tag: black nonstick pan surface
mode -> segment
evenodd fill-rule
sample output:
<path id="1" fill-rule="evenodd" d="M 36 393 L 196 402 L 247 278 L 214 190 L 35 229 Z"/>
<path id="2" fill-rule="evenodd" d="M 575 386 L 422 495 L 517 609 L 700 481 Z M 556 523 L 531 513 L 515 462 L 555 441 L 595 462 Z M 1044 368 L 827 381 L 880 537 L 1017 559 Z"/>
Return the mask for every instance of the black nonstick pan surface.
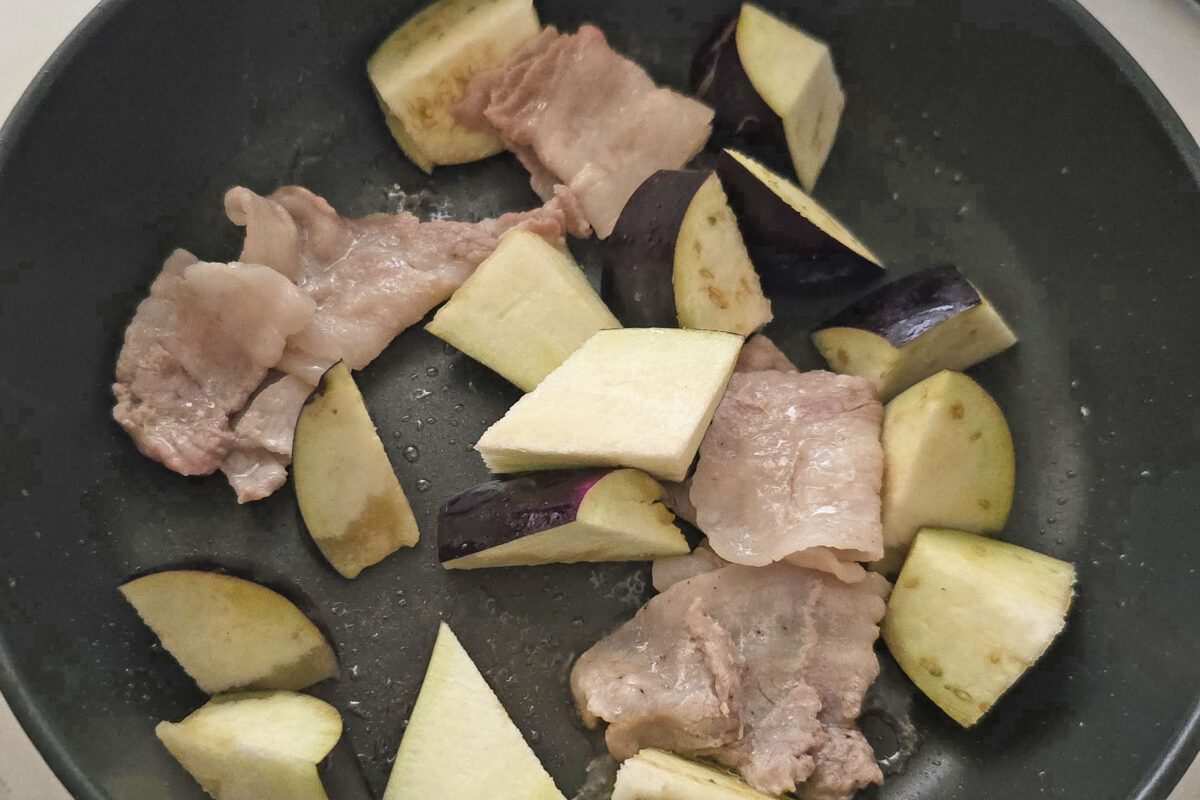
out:
<path id="1" fill-rule="evenodd" d="M 578 724 L 565 681 L 573 658 L 644 603 L 650 592 L 646 565 L 583 565 L 446 573 L 436 562 L 432 522 L 439 504 L 486 475 L 470 444 L 518 395 L 505 381 L 414 327 L 359 376 L 366 398 L 424 529 L 422 543 L 347 582 L 326 565 L 305 537 L 290 485 L 261 503 L 238 507 L 222 478 L 185 479 L 144 458 L 110 419 L 112 370 L 123 329 L 168 251 L 181 245 L 212 261 L 235 257 L 240 236 L 221 214 L 222 191 L 237 183 L 265 193 L 283 182 L 308 185 L 348 215 L 399 208 L 471 218 L 534 205 L 524 172 L 509 156 L 423 175 L 391 143 L 364 76 L 365 59 L 381 38 L 419 6 L 410 0 L 298 0 L 286 2 L 110 0 L 99 7 L 53 59 L 0 134 L 0 687 L 57 773 L 79 799 L 200 798 L 201 792 L 152 737 L 156 720 L 182 718 L 204 698 L 115 591 L 132 574 L 178 563 L 209 563 L 263 580 L 301 599 L 339 648 L 343 678 L 314 688 L 344 713 L 347 734 L 325 772 L 333 800 L 380 795 L 441 618 L 450 622 L 565 793 L 602 798 L 607 762 L 600 737 Z M 867 797 L 990 800 L 1016 798 L 1163 799 L 1197 750 L 1200 689 L 1200 221 L 1200 151 L 1146 77 L 1083 9 L 1062 0 L 826 0 L 766 4 L 831 42 L 849 100 L 839 136 L 816 193 L 900 274 L 935 263 L 957 263 L 1009 318 L 1022 343 L 971 371 L 1007 411 L 1018 447 L 1018 493 L 1004 538 L 1077 563 L 1081 590 L 1064 637 L 979 727 L 965 732 L 907 687 L 888 662 L 867 726 L 892 775 Z M 593 21 L 661 81 L 684 87 L 692 51 L 736 4 L 723 0 L 541 1 L 542 20 L 567 28 Z M 849 296 L 778 302 L 769 334 L 805 367 L 819 366 L 805 331 Z M 579 244 L 575 254 L 594 268 L 595 248 Z"/>

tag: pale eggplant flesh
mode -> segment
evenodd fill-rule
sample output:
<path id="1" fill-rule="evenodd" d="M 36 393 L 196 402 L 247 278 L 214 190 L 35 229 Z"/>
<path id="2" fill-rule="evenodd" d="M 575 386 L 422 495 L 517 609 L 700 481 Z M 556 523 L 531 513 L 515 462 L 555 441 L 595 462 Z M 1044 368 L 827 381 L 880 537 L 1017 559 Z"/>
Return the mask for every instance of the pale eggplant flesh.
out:
<path id="1" fill-rule="evenodd" d="M 953 266 L 939 266 L 914 273 L 891 282 L 870 293 L 825 322 L 820 328 L 843 327 L 861 329 L 880 336 L 897 349 L 914 340 L 937 325 L 961 313 L 981 305 L 982 299 L 977 289 Z"/>
<path id="2" fill-rule="evenodd" d="M 770 291 L 790 295 L 807 295 L 838 292 L 864 288 L 886 273 L 882 266 L 848 246 L 798 210 L 727 150 L 718 157 L 717 170 L 739 221 L 749 254 L 759 273 L 763 286 Z"/>
<path id="3" fill-rule="evenodd" d="M 674 290 L 669 270 L 664 274 L 663 265 L 672 265 L 680 227 L 696 192 L 712 173 L 703 171 L 659 170 L 642 183 L 626 203 L 611 234 L 604 244 L 604 265 L 601 282 L 601 297 L 620 322 L 629 328 L 674 327 L 678 324 Z"/>

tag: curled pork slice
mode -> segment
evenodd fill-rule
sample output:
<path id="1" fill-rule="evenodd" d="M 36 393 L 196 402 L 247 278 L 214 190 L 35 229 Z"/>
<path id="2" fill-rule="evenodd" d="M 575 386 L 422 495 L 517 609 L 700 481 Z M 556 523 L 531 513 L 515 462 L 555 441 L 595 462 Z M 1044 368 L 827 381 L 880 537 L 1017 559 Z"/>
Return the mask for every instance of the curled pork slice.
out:
<path id="1" fill-rule="evenodd" d="M 713 551 L 729 562 L 761 566 L 816 547 L 833 549 L 841 560 L 872 561 L 882 557 L 880 506 L 883 460 L 880 436 L 883 409 L 867 380 L 822 371 L 804 372 L 760 371 L 734 374 L 701 446 L 689 496 L 696 509 L 697 526 L 707 535 Z"/>
<path id="2" fill-rule="evenodd" d="M 341 359 L 352 369 L 360 369 L 377 357 L 392 339 L 450 296 L 493 250 L 504 233 L 517 228 L 531 231 L 561 245 L 566 234 L 586 235 L 587 228 L 566 199 L 555 198 L 534 211 L 507 214 L 475 223 L 448 221 L 421 222 L 412 214 L 372 214 L 359 219 L 342 218 L 326 200 L 301 187 L 286 185 L 265 198 L 241 186 L 230 190 L 225 199 L 229 219 L 247 228 L 242 258 L 253 257 L 296 280 L 301 290 L 316 303 L 316 312 L 309 324 L 291 337 L 277 368 L 315 385 L 325 370 Z"/>
<path id="3" fill-rule="evenodd" d="M 716 554 L 705 539 L 689 554 L 659 558 L 652 563 L 652 584 L 657 592 L 662 592 L 676 583 L 731 564 Z M 825 547 L 814 547 L 786 557 L 783 561 L 794 566 L 807 568 L 827 573 L 846 583 L 857 583 L 863 581 L 869 573 L 860 563 L 841 559 L 838 552 Z"/>
<path id="4" fill-rule="evenodd" d="M 209 474 L 219 467 L 237 439 L 229 419 L 240 410 L 282 354 L 287 337 L 305 327 L 313 317 L 314 303 L 283 275 L 265 266 L 201 262 L 188 252 L 179 249 L 169 257 L 127 329 L 116 367 L 114 419 L 127 431 L 144 454 L 185 475 Z"/>
<path id="5" fill-rule="evenodd" d="M 637 187 L 658 169 L 680 169 L 703 147 L 711 132 L 713 111 L 699 102 L 657 85 L 640 66 L 612 50 L 600 29 L 585 25 L 575 35 L 561 34 L 552 26 L 512 56 L 504 66 L 474 76 L 455 114 L 465 126 L 497 134 L 530 171 L 532 187 L 545 199 L 550 198 L 556 184 L 564 184 L 578 201 L 587 219 L 602 239 L 611 232 L 624 205 Z"/>
<path id="6" fill-rule="evenodd" d="M 240 503 L 261 499 L 270 495 L 286 482 L 287 467 L 291 460 L 294 432 L 302 407 L 314 388 L 293 375 L 282 375 L 263 385 L 238 417 L 234 428 L 235 440 L 221 466 Z"/>
<path id="7" fill-rule="evenodd" d="M 809 798 L 843 797 L 882 778 L 869 745 L 856 726 L 864 694 L 879 672 L 873 647 L 884 608 L 885 581 L 874 574 L 860 583 L 846 584 L 826 574 L 778 563 L 761 568 L 726 565 L 674 583 L 647 603 L 633 619 L 583 654 L 572 671 L 571 688 L 586 722 L 607 721 L 606 742 L 614 756 L 623 760 L 645 747 L 656 747 L 695 757 L 710 757 L 738 770 L 751 785 L 771 795 L 798 789 Z"/>

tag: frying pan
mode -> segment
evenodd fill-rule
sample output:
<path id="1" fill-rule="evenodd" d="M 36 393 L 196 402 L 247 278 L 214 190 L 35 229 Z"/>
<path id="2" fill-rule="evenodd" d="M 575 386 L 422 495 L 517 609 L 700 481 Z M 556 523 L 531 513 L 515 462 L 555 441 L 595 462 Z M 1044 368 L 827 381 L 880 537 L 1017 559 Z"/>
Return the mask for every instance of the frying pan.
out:
<path id="1" fill-rule="evenodd" d="M 344 675 L 313 690 L 343 711 L 347 734 L 325 772 L 335 800 L 381 792 L 440 619 L 449 620 L 564 791 L 599 797 L 610 769 L 599 735 L 578 725 L 565 682 L 573 657 L 634 612 L 650 593 L 644 564 L 580 565 L 448 573 L 435 564 L 433 520 L 441 501 L 486 476 L 470 444 L 518 395 L 513 387 L 417 328 L 404 333 L 359 379 L 425 533 L 421 544 L 346 582 L 329 569 L 305 538 L 290 486 L 266 501 L 239 508 L 221 477 L 185 479 L 143 458 L 110 419 L 110 381 L 122 331 L 167 252 L 180 245 L 215 261 L 236 256 L 239 235 L 220 213 L 223 189 L 240 183 L 262 192 L 293 181 L 315 189 L 348 216 L 397 207 L 474 218 L 534 204 L 523 170 L 508 156 L 422 175 L 391 144 L 363 74 L 372 46 L 419 6 L 411 0 L 168 3 L 114 0 L 101 5 L 52 60 L 0 135 L 0 685 L 49 763 L 77 798 L 201 798 L 201 792 L 153 739 L 155 721 L 181 718 L 204 699 L 115 591 L 118 583 L 143 570 L 199 561 L 258 578 L 300 599 L 338 645 Z M 832 0 L 766 3 L 831 42 L 849 99 L 843 125 L 817 194 L 900 274 L 933 263 L 957 263 L 1007 315 L 1022 343 L 972 371 L 1008 413 L 1018 450 L 1018 490 L 1005 538 L 1078 564 L 1081 591 L 1064 637 L 980 726 L 964 732 L 910 690 L 887 658 L 867 724 L 890 773 L 873 798 L 1164 798 L 1197 750 L 1200 646 L 1199 463 L 1200 151 L 1145 76 L 1087 13 L 1066 0 Z M 569 29 L 591 20 L 660 80 L 682 87 L 692 50 L 734 5 L 729 0 L 576 2 L 541 0 L 542 19 Z M 804 331 L 849 298 L 778 302 L 769 334 L 805 366 L 819 366 Z M 585 243 L 575 252 L 593 270 L 597 253 Z"/>

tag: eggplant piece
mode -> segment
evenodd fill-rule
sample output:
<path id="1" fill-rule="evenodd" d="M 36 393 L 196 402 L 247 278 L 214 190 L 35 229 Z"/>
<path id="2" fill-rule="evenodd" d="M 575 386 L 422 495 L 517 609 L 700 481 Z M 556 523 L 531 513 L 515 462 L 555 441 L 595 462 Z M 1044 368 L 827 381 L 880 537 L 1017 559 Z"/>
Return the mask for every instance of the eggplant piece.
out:
<path id="1" fill-rule="evenodd" d="M 329 563 L 344 577 L 351 579 L 402 547 L 413 547 L 419 538 L 419 530 L 409 502 L 400 485 L 349 369 L 340 361 L 324 374 L 317 388 L 302 408 L 294 436 L 293 471 L 297 501 L 307 530 Z"/>
<path id="2" fill-rule="evenodd" d="M 337 660 L 328 642 L 312 621 L 288 599 L 258 584 L 218 573 L 187 570 L 172 570 L 148 574 L 123 584 L 119 590 L 170 653 L 205 692 L 215 694 L 237 688 L 298 690 L 338 674 Z"/>
<path id="3" fill-rule="evenodd" d="M 954 530 L 921 529 L 891 594 L 880 632 L 893 656 L 912 681 L 947 714 L 964 727 L 972 727 L 1031 666 L 1038 661 L 1064 627 L 1074 595 L 1075 571 L 1074 565 L 1021 547 Z"/>
<path id="4" fill-rule="evenodd" d="M 382 800 L 387 800 L 566 800 L 449 627 L 442 622 L 423 683 L 405 729 Z"/>
<path id="5" fill-rule="evenodd" d="M 696 96 L 715 109 L 714 128 L 725 140 L 740 144 L 758 145 L 772 153 L 786 152 L 802 186 L 811 191 L 834 143 L 845 100 L 828 45 L 748 2 L 737 17 L 729 21 L 693 60 L 692 77 Z"/>
<path id="6" fill-rule="evenodd" d="M 517 230 L 507 233 L 492 254 L 486 258 L 425 327 L 430 332 L 494 370 L 525 391 L 530 391 L 598 330 L 621 327 L 618 321 L 603 303 L 570 253 L 559 249 L 534 233 Z"/>
<path id="7" fill-rule="evenodd" d="M 611 800 L 778 800 L 752 788 L 734 774 L 711 764 L 702 764 L 658 749 L 646 748 L 623 762 L 618 772 Z"/>
<path id="8" fill-rule="evenodd" d="M 440 561 L 448 570 L 561 563 L 651 560 L 662 556 L 686 554 L 689 546 L 663 502 L 664 488 L 646 473 L 631 469 L 577 470 L 542 472 L 479 484 L 447 502 L 441 509 L 438 525 Z"/>
<path id="9" fill-rule="evenodd" d="M 772 320 L 770 302 L 766 299 L 719 178 L 712 171 L 660 170 L 644 181 L 624 207 L 613 232 L 605 244 L 602 295 L 624 324 L 634 327 L 681 327 L 723 331 L 747 336 Z"/>
<path id="10" fill-rule="evenodd" d="M 679 481 L 685 477 L 729 380 L 742 343 L 740 336 L 714 331 L 627 328 L 599 331 L 484 433 L 475 446 L 492 472 L 504 473 L 580 467 L 623 466 L 641 469 L 659 479 Z"/>
<path id="11" fill-rule="evenodd" d="M 434 165 L 466 163 L 488 157 L 505 149 L 497 136 L 470 130 L 456 121 L 451 110 L 463 98 L 471 78 L 480 72 L 503 65 L 521 46 L 540 32 L 541 26 L 531 0 L 440 0 L 417 13 L 385 40 L 367 62 L 367 72 L 389 128 L 403 152 L 427 174 Z"/>
<path id="12" fill-rule="evenodd" d="M 882 286 L 825 322 L 812 336 L 815 345 L 836 372 L 861 376 L 873 382 L 881 399 L 885 401 L 917 382 L 943 369 L 961 371 L 1016 344 L 1017 338 L 995 309 L 954 266 L 945 266 L 920 271 Z"/>
<path id="13" fill-rule="evenodd" d="M 765 287 L 772 291 L 789 294 L 809 294 L 838 291 L 864 286 L 884 273 L 882 262 L 836 218 L 794 184 L 743 153 L 726 148 L 719 157 L 717 169 L 741 226 L 749 251 Z"/>
<path id="14" fill-rule="evenodd" d="M 1015 483 L 1015 457 L 1011 433 L 1002 411 L 988 393 L 963 373 L 943 371 L 904 391 L 885 406 L 881 439 L 884 453 L 884 481 L 880 498 L 885 557 L 872 568 L 893 575 L 900 567 L 910 543 L 920 527 L 944 527 L 979 533 L 995 533 L 1002 529 L 1010 513 Z"/>
<path id="15" fill-rule="evenodd" d="M 178 723 L 162 722 L 155 728 L 156 736 L 187 772 L 216 800 L 328 800 L 316 768 L 342 736 L 342 720 L 336 708 L 312 696 L 285 691 L 230 694 L 216 697 Z"/>

